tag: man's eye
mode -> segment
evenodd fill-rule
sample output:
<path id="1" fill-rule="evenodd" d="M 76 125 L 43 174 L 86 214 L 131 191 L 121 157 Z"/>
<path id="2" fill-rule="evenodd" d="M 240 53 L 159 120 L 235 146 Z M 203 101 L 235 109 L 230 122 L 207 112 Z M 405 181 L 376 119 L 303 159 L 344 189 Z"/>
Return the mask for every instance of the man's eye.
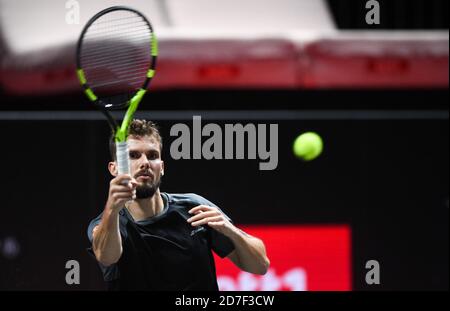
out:
<path id="1" fill-rule="evenodd" d="M 131 159 L 138 159 L 140 155 L 139 154 L 138 152 L 130 152 L 129 155 Z"/>
<path id="2" fill-rule="evenodd" d="M 158 159 L 158 154 L 156 153 L 152 153 L 148 155 L 148 159 L 152 160 L 157 159 Z"/>

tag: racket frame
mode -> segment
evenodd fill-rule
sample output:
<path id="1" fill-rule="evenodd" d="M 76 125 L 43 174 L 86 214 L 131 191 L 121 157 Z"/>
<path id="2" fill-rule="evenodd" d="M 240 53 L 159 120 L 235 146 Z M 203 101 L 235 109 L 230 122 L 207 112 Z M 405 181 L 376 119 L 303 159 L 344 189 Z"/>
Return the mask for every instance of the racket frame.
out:
<path id="1" fill-rule="evenodd" d="M 85 94 L 92 103 L 103 112 L 107 119 L 115 136 L 115 142 L 125 142 L 127 138 L 129 126 L 141 100 L 145 94 L 155 73 L 156 64 L 158 53 L 158 42 L 151 24 L 145 16 L 137 10 L 124 6 L 114 6 L 103 10 L 94 15 L 85 25 L 78 39 L 76 51 L 76 59 L 77 75 Z M 113 109 L 128 108 L 121 124 L 118 124 L 109 112 L 109 110 L 101 99 L 97 97 L 97 96 L 91 88 L 88 83 L 81 65 L 81 50 L 84 36 L 91 25 L 98 19 L 106 14 L 115 11 L 123 11 L 121 10 L 130 11 L 140 16 L 150 29 L 151 36 L 150 40 L 151 48 L 151 55 L 150 66 L 148 70 L 143 84 L 140 89 L 136 92 L 132 98 L 120 105 L 116 105 Z"/>
<path id="2" fill-rule="evenodd" d="M 158 42 L 152 26 L 148 20 L 143 14 L 136 10 L 125 6 L 114 6 L 103 10 L 94 15 L 85 25 L 79 37 L 76 48 L 76 71 L 78 78 L 86 96 L 106 117 L 114 135 L 116 144 L 116 154 L 119 174 L 129 174 L 130 170 L 129 163 L 128 145 L 127 141 L 129 126 L 138 107 L 149 86 L 151 81 L 155 74 L 156 63 L 158 54 Z M 108 107 L 103 100 L 96 95 L 89 85 L 84 73 L 81 62 L 81 51 L 84 37 L 90 26 L 101 17 L 111 12 L 124 10 L 132 12 L 140 16 L 150 29 L 151 39 L 150 37 L 151 53 L 150 66 L 147 71 L 145 79 L 143 84 L 130 99 L 119 105 Z M 119 109 L 122 108 L 128 108 L 120 125 L 118 124 L 109 111 L 111 109 Z"/>

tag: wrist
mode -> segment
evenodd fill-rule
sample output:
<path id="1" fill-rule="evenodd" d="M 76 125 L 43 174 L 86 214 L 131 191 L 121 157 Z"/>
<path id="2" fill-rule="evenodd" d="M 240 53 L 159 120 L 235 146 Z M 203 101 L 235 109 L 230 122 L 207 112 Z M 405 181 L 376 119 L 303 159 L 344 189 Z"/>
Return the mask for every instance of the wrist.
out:
<path id="1" fill-rule="evenodd" d="M 117 216 L 119 214 L 120 210 L 119 208 L 115 208 L 112 203 L 111 205 L 110 202 L 107 202 L 106 206 L 105 204 L 104 213 L 105 213 L 109 216 Z"/>
<path id="2" fill-rule="evenodd" d="M 228 234 L 225 235 L 233 241 L 233 242 L 237 242 L 242 241 L 245 237 L 245 236 L 242 230 L 241 230 L 235 226 L 231 226 L 228 231 Z"/>

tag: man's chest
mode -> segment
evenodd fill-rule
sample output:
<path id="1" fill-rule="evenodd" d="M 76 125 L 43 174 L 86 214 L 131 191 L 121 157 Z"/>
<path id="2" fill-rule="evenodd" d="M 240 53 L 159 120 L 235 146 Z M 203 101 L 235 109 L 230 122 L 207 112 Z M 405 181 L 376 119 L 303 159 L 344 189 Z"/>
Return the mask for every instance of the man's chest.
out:
<path id="1" fill-rule="evenodd" d="M 210 248 L 207 231 L 193 226 L 185 221 L 182 217 L 175 215 L 174 214 L 155 223 L 144 225 L 135 225 L 134 228 L 136 231 L 133 238 L 139 240 L 138 244 L 142 247 L 141 251 L 147 252 L 150 255 L 163 257 L 167 260 L 173 260 L 178 257 L 179 260 L 183 258 L 187 259 L 195 260 L 206 255 L 210 252 Z"/>

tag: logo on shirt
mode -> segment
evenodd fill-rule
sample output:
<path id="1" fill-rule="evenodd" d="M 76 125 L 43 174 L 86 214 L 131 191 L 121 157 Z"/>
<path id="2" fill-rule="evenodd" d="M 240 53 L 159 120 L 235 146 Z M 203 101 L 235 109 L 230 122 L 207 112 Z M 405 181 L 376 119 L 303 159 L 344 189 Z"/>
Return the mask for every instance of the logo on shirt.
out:
<path id="1" fill-rule="evenodd" d="M 204 231 L 205 231 L 207 230 L 203 227 L 199 227 L 191 231 L 190 235 L 193 236 L 198 233 Z"/>

